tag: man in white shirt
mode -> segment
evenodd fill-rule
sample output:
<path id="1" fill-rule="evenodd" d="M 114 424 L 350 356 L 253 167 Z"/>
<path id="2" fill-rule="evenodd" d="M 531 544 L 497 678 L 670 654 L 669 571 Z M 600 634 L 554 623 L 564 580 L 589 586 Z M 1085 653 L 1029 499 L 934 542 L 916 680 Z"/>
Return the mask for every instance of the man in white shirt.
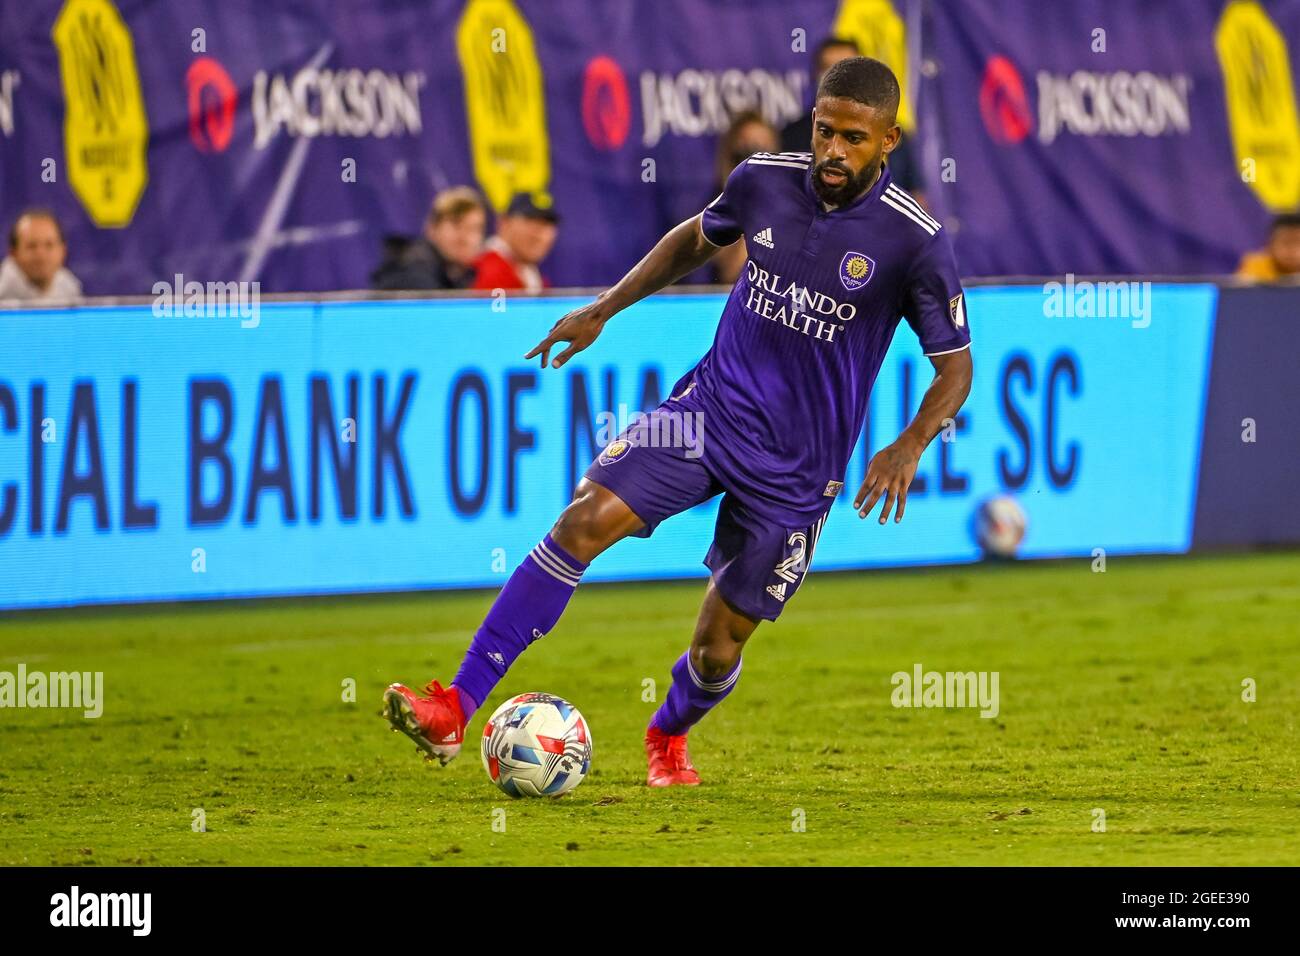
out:
<path id="1" fill-rule="evenodd" d="M 60 224 L 52 212 L 42 209 L 30 209 L 21 214 L 9 233 L 9 254 L 0 264 L 0 301 L 34 301 L 40 303 L 79 299 L 83 293 L 81 283 L 65 266 L 67 249 Z"/>

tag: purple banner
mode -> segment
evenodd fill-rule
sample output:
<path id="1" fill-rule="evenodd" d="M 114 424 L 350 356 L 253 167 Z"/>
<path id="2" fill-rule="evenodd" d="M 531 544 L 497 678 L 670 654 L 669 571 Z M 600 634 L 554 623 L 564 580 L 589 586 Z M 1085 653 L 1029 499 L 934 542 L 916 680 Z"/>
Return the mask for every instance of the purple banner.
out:
<path id="1" fill-rule="evenodd" d="M 196 280 L 261 279 L 263 292 L 366 288 L 385 233 L 417 234 L 435 191 L 456 184 L 476 185 L 500 210 L 514 188 L 549 191 L 564 219 L 557 245 L 543 270 L 557 286 L 607 282 L 632 265 L 663 232 L 713 199 L 715 140 L 736 111 L 756 108 L 779 127 L 804 111 L 810 92 L 808 51 L 832 26 L 834 0 L 801 4 L 796 13 L 780 0 L 675 0 L 659 3 L 574 0 L 381 0 L 353 3 L 222 0 L 37 0 L 0 9 L 0 216 L 6 224 L 26 205 L 52 206 L 66 222 L 72 267 L 90 294 L 149 294 L 152 283 L 179 273 Z"/>
<path id="2" fill-rule="evenodd" d="M 956 235 L 958 260 L 967 274 L 1205 274 L 1232 272 L 1243 252 L 1263 244 L 1271 213 L 1300 205 L 1300 122 L 1296 117 L 1293 51 L 1300 49 L 1300 1 L 1262 3 L 1214 0 L 1054 3 L 1033 0 L 967 0 L 931 3 L 924 36 L 928 80 L 921 102 L 929 199 Z"/>

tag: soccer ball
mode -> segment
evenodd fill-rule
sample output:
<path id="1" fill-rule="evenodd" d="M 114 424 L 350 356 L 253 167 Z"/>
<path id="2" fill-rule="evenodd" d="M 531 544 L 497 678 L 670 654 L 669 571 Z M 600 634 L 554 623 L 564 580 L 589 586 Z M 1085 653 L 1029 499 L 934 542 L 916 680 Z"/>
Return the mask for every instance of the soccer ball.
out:
<path id="1" fill-rule="evenodd" d="M 481 742 L 482 761 L 490 779 L 504 792 L 515 797 L 560 796 L 573 790 L 588 774 L 592 753 L 592 739 L 586 721 L 576 707 L 558 696 L 534 692 L 519 695 L 503 703 L 492 715 L 485 726 Z"/>
<path id="2" fill-rule="evenodd" d="M 975 519 L 975 538 L 987 557 L 1009 559 L 1014 557 L 1024 537 L 1027 521 L 1025 513 L 1013 497 L 997 496 L 984 501 L 978 508 Z"/>

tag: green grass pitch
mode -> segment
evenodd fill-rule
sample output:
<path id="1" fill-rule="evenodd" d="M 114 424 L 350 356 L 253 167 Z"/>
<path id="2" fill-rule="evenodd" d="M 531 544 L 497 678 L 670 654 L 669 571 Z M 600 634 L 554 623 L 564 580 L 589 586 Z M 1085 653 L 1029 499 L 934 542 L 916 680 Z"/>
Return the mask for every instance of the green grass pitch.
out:
<path id="1" fill-rule="evenodd" d="M 582 586 L 556 630 L 526 653 L 472 723 L 462 757 L 445 769 L 426 763 L 376 715 L 385 684 L 449 678 L 494 594 L 474 592 L 12 614 L 0 622 L 0 669 L 103 671 L 105 712 L 95 721 L 69 710 L 0 710 L 0 863 L 44 865 L 506 864 L 667 865 L 788 864 L 1271 865 L 1300 863 L 1300 555 L 1110 560 L 1106 573 L 1092 573 L 1089 562 L 811 575 L 778 624 L 763 624 L 750 642 L 739 687 L 692 734 L 692 755 L 706 782 L 699 788 L 646 789 L 640 735 L 656 704 L 643 701 L 647 678 L 666 692 L 669 667 L 688 642 L 704 582 Z M 476 745 L 485 717 L 507 696 L 527 690 L 555 692 L 577 703 L 590 722 L 595 746 L 592 775 L 561 800 L 511 800 L 489 784 Z M 975 710 L 893 708 L 890 677 L 919 663 L 927 670 L 999 672 L 1000 714 L 987 720 Z M 356 680 L 356 703 L 342 700 L 348 678 Z M 1247 678 L 1256 682 L 1256 701 L 1242 700 Z M 192 827 L 201 808 L 207 831 Z"/>

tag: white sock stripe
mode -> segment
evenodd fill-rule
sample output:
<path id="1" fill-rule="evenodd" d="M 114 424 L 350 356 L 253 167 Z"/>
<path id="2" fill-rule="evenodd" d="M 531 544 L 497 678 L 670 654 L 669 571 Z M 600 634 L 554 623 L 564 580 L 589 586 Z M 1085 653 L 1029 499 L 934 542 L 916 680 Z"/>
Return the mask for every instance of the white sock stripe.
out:
<path id="1" fill-rule="evenodd" d="M 581 577 L 583 569 L 574 567 L 570 561 L 564 556 L 545 544 L 545 539 L 537 545 L 564 570 L 577 577 Z"/>
<path id="2" fill-rule="evenodd" d="M 898 202 L 893 199 L 890 194 L 886 193 L 881 195 L 881 201 L 885 203 L 911 219 L 923 228 L 928 234 L 933 235 L 937 232 L 937 228 L 931 226 Z"/>
<path id="3" fill-rule="evenodd" d="M 741 665 L 739 662 L 735 671 L 728 677 L 722 681 L 713 683 L 705 682 L 705 687 L 715 693 L 720 693 L 731 688 L 738 681 L 741 670 Z"/>
<path id="4" fill-rule="evenodd" d="M 709 682 L 702 679 L 695 670 L 688 655 L 687 660 L 688 672 L 693 682 L 699 688 L 708 692 L 719 693 L 731 687 L 738 680 L 743 664 L 743 658 L 738 661 L 735 671 L 727 677 L 717 682 Z"/>
<path id="5" fill-rule="evenodd" d="M 568 569 L 547 552 L 543 550 L 535 548 L 533 553 L 536 559 L 558 575 L 576 586 L 580 579 L 579 575 Z"/>
<path id="6" fill-rule="evenodd" d="M 570 575 L 558 568 L 546 554 L 535 548 L 530 553 L 530 557 L 546 572 L 557 579 L 575 588 L 579 582 L 578 577 Z"/>
<path id="7" fill-rule="evenodd" d="M 898 199 L 931 224 L 937 228 L 941 228 L 941 224 L 926 212 L 922 206 L 909 194 L 897 187 L 895 184 L 891 183 L 887 189 L 888 193 Z"/>
<path id="8" fill-rule="evenodd" d="M 572 588 L 576 588 L 577 582 L 563 576 L 544 563 L 535 552 L 530 552 L 530 556 L 539 567 L 546 573 Z"/>

